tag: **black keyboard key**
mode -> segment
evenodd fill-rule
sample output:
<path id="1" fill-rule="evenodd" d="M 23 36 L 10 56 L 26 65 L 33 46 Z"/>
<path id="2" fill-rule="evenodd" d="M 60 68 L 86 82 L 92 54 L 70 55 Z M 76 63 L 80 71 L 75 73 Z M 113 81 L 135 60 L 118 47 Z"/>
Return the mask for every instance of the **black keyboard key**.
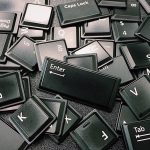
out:
<path id="1" fill-rule="evenodd" d="M 75 130 L 71 132 L 71 135 L 73 138 L 78 144 L 81 149 L 86 150 L 84 149 L 93 150 L 108 149 L 110 146 L 116 142 L 118 137 L 114 130 L 113 130 L 99 114 L 96 110 L 94 110 L 83 119 L 80 124 Z"/>
<path id="2" fill-rule="evenodd" d="M 41 90 L 45 90 L 51 92 L 56 92 L 67 96 L 71 98 L 75 98 L 77 100 L 82 103 L 90 104 L 95 107 L 98 106 L 106 110 L 107 110 L 111 111 L 114 105 L 114 102 L 118 87 L 120 83 L 120 79 L 110 76 L 99 73 L 88 69 L 80 68 L 64 62 L 55 60 L 54 59 L 46 58 L 43 67 L 39 87 Z M 101 100 L 98 99 L 101 97 Z M 85 87 L 89 87 L 85 89 Z"/>
<path id="3" fill-rule="evenodd" d="M 104 18 L 88 22 L 87 22 L 82 26 L 81 31 L 81 37 L 84 38 L 110 38 L 112 35 L 111 30 L 110 21 L 109 17 L 105 18 Z"/>
<path id="4" fill-rule="evenodd" d="M 83 0 L 78 0 L 78 1 L 62 4 L 58 5 L 56 11 L 57 9 L 57 13 L 61 26 L 69 25 L 90 20 L 93 20 L 101 17 L 99 16 L 101 15 L 98 7 L 96 2 L 94 1 L 96 0 L 85 0 L 87 1 Z"/>
<path id="5" fill-rule="evenodd" d="M 71 27 L 67 27 L 63 28 L 59 27 L 53 27 L 52 30 L 51 35 L 52 33 L 52 40 L 54 40 L 65 39 L 66 43 L 68 49 L 70 50 L 78 48 L 79 44 L 79 32 L 77 27 L 75 26 Z"/>
<path id="6" fill-rule="evenodd" d="M 149 15 L 150 13 L 150 0 L 138 0 L 142 6 L 146 11 Z"/>
<path id="7" fill-rule="evenodd" d="M 21 23 L 22 26 L 31 27 L 45 30 L 49 30 L 52 22 L 53 12 L 53 7 L 44 5 L 35 4 L 27 3 L 25 7 L 24 12 Z"/>
<path id="8" fill-rule="evenodd" d="M 128 0 L 127 4 L 127 8 L 125 9 L 115 9 L 114 11 L 114 15 L 110 18 L 113 20 L 121 20 L 134 22 L 135 21 L 141 21 L 140 7 L 139 2 L 136 1 L 138 0 Z"/>
<path id="9" fill-rule="evenodd" d="M 54 41 L 49 41 L 38 43 L 35 44 L 36 53 L 38 64 L 39 69 L 41 72 L 43 64 L 45 57 L 48 57 L 63 61 L 64 60 L 64 56 L 67 56 L 68 54 L 68 53 L 65 41 L 63 40 L 58 40 Z"/>
<path id="10" fill-rule="evenodd" d="M 12 39 L 12 35 L 10 34 L 4 33 L 0 33 L 0 62 L 6 62 L 6 58 L 5 53 L 6 51 L 10 46 Z"/>
<path id="11" fill-rule="evenodd" d="M 16 16 L 18 14 L 7 12 L 0 12 L 0 31 L 3 32 L 12 32 L 15 24 Z"/>
<path id="12" fill-rule="evenodd" d="M 130 68 L 130 69 L 134 69 L 145 68 L 150 66 L 150 48 L 149 44 L 145 42 L 143 43 L 139 42 L 141 43 L 126 44 L 125 46 L 121 46 L 121 51 L 128 64 Z"/>
<path id="13" fill-rule="evenodd" d="M 25 36 L 23 36 L 18 40 L 17 41 L 14 45 L 12 45 L 8 51 L 7 51 L 5 55 L 22 66 L 30 71 L 34 71 L 36 67 L 37 63 L 35 52 L 35 50 L 34 45 L 35 41 L 28 37 L 24 35 Z"/>
<path id="14" fill-rule="evenodd" d="M 16 11 L 21 12 L 25 6 L 26 3 L 30 3 L 41 4 L 45 5 L 43 4 L 48 4 L 48 1 L 50 0 L 0 0 L 0 10 L 3 11 Z"/>
<path id="15" fill-rule="evenodd" d="M 0 118 L 0 134 L 1 132 L 0 136 L 1 140 L 0 141 L 1 149 L 4 150 L 25 150 L 28 145 L 20 135 L 7 124 L 2 120 Z"/>
<path id="16" fill-rule="evenodd" d="M 118 21 L 114 21 L 112 24 L 113 33 L 115 42 L 128 42 L 137 41 L 137 39 L 134 34 L 135 34 L 135 33 L 137 30 L 139 26 L 138 27 L 138 23 L 134 22 L 130 22 Z"/>
<path id="17" fill-rule="evenodd" d="M 140 78 L 135 81 L 124 88 L 120 90 L 120 93 L 122 97 L 125 101 L 136 116 L 138 119 L 142 119 L 149 115 L 150 113 L 150 104 L 149 100 L 150 92 L 149 93 L 150 85 L 150 78 L 146 77 L 148 76 L 144 76 Z"/>
<path id="18" fill-rule="evenodd" d="M 146 120 L 144 121 L 136 122 L 128 124 L 123 125 L 122 131 L 123 131 L 125 143 L 128 150 L 149 150 L 150 142 L 150 130 L 149 123 L 150 125 L 150 120 Z"/>
<path id="19" fill-rule="evenodd" d="M 150 27 L 150 16 L 146 17 L 146 18 L 142 23 L 138 29 L 135 34 L 137 34 L 135 35 L 142 39 L 148 41 L 146 42 L 150 42 L 150 37 L 149 33 Z"/>
<path id="20" fill-rule="evenodd" d="M 23 35 L 26 35 L 35 40 L 45 40 L 46 38 L 46 33 L 42 30 L 28 28 L 22 27 L 20 27 L 18 31 L 17 37 L 19 38 Z"/>
<path id="21" fill-rule="evenodd" d="M 124 8 L 127 7 L 127 0 L 101 0 L 99 3 L 100 6 L 111 7 L 120 7 Z"/>
<path id="22" fill-rule="evenodd" d="M 98 66 L 101 67 L 112 61 L 112 58 L 102 46 L 96 41 L 93 42 L 88 44 L 83 46 L 83 47 L 80 48 L 72 52 L 73 55 L 78 55 L 85 54 L 96 53 L 98 58 Z"/>
<path id="23" fill-rule="evenodd" d="M 59 144 L 65 140 L 65 139 L 69 134 L 78 124 L 81 120 L 82 118 L 81 114 L 78 113 L 80 112 L 78 112 L 70 105 L 68 105 L 67 108 L 66 114 L 64 119 L 65 119 L 63 130 L 61 135 L 59 136 L 55 136 L 57 135 L 50 136 L 52 140 L 58 144 Z"/>
<path id="24" fill-rule="evenodd" d="M 111 57 L 114 57 L 115 55 L 115 50 L 114 47 L 115 49 L 115 45 L 114 41 L 109 41 L 101 39 L 100 41 L 100 39 L 96 39 L 100 44 L 108 53 Z M 86 38 L 85 43 L 89 43 L 93 41 L 95 41 L 95 39 L 87 39 Z"/>
<path id="25" fill-rule="evenodd" d="M 60 136 L 62 132 L 64 121 L 66 111 L 67 107 L 67 100 L 62 99 L 50 98 L 40 98 L 45 105 L 52 111 L 57 118 L 57 120 L 52 124 L 51 125 L 46 132 L 48 134 L 52 134 Z"/>
<path id="26" fill-rule="evenodd" d="M 65 61 L 66 62 L 70 64 L 71 64 L 82 67 L 93 70 L 98 71 L 98 67 L 97 54 L 88 54 L 84 55 L 73 55 L 64 57 Z"/>
<path id="27" fill-rule="evenodd" d="M 133 113 L 128 106 L 124 105 L 122 105 L 120 109 L 120 111 L 118 117 L 116 126 L 116 130 L 119 132 L 121 132 L 121 128 L 123 124 L 126 124 L 138 121 L 134 114 Z"/>
<path id="28" fill-rule="evenodd" d="M 22 105 L 19 109 L 10 116 L 10 121 L 16 129 L 21 135 L 25 140 L 26 142 L 30 144 L 31 143 L 49 127 L 55 120 L 56 119 L 54 115 L 48 108 L 38 97 L 34 96 L 32 98 L 28 99 L 28 101 Z"/>
<path id="29" fill-rule="evenodd" d="M 19 104 L 25 102 L 26 98 L 25 100 L 25 95 L 22 81 L 21 76 L 19 72 L 15 72 L 11 73 L 8 73 L 0 76 L 0 86 L 1 84 L 0 89 L 0 108 L 3 108 Z"/>
<path id="30" fill-rule="evenodd" d="M 129 70 L 127 65 L 123 57 L 121 56 L 119 57 L 117 57 L 113 59 L 113 62 L 107 65 L 100 69 L 100 72 L 115 76 L 121 78 L 121 84 L 125 84 L 130 82 L 134 79 L 130 71 Z"/>

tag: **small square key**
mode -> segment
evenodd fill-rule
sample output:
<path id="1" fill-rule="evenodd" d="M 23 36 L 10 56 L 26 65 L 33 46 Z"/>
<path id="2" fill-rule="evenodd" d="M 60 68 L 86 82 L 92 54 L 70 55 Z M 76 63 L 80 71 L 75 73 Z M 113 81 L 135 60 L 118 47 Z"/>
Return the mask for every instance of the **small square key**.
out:
<path id="1" fill-rule="evenodd" d="M 96 20 L 88 22 L 87 22 L 82 26 L 81 31 L 81 37 L 84 38 L 110 38 L 112 36 L 111 32 L 110 21 L 109 17 L 105 17 L 107 18 L 103 18 Z"/>
<path id="2" fill-rule="evenodd" d="M 42 30 L 30 28 L 22 27 L 20 27 L 18 31 L 17 37 L 19 38 L 23 35 L 26 35 L 35 40 L 40 40 L 38 41 L 42 40 L 45 40 L 46 38 L 46 33 Z"/>
<path id="3" fill-rule="evenodd" d="M 139 42 L 141 43 L 136 43 L 126 44 L 125 46 L 121 46 L 121 51 L 124 57 L 130 68 L 131 69 L 138 69 L 143 68 L 150 67 L 150 47 L 148 43 L 146 42 Z"/>
<path id="4" fill-rule="evenodd" d="M 47 30 L 50 28 L 52 20 L 53 14 L 53 7 L 49 6 L 36 4 L 28 3 L 27 3 L 25 7 L 21 23 L 22 26 L 31 27 L 40 29 Z"/>
<path id="5" fill-rule="evenodd" d="M 128 106 L 124 105 L 122 105 L 120 109 L 120 111 L 118 117 L 116 126 L 116 130 L 119 132 L 121 132 L 121 128 L 123 124 L 126 124 L 138 121 L 138 120 L 134 114 L 133 113 Z"/>
<path id="6" fill-rule="evenodd" d="M 100 6 L 111 7 L 117 7 L 126 8 L 127 6 L 127 0 L 101 0 L 98 5 Z"/>
<path id="7" fill-rule="evenodd" d="M 42 90 L 53 93 L 58 93 L 63 95 L 69 98 L 77 101 L 81 103 L 87 104 L 91 106 L 98 107 L 107 111 L 112 111 L 113 105 L 114 107 L 114 102 L 120 83 L 120 79 L 115 77 L 104 74 L 94 71 L 75 66 L 64 62 L 65 61 L 60 61 L 50 58 L 46 57 L 43 66 L 39 85 L 39 89 Z M 101 100 L 98 99 L 101 97 Z"/>
<path id="8" fill-rule="evenodd" d="M 73 27 L 67 27 L 63 28 L 59 27 L 53 27 L 52 30 L 52 34 L 51 32 L 52 36 L 52 40 L 54 40 L 65 39 L 66 43 L 68 49 L 70 50 L 78 48 L 79 44 L 79 32 L 77 27 L 75 26 L 71 26 Z"/>
<path id="9" fill-rule="evenodd" d="M 150 95 L 149 88 L 150 90 L 150 78 L 145 75 L 145 76 L 142 77 L 133 82 L 127 86 L 121 89 L 120 92 L 120 93 L 122 97 L 125 101 L 136 116 L 138 119 L 142 119 L 149 115 L 150 113 L 150 103 L 149 99 Z"/>
<path id="10" fill-rule="evenodd" d="M 82 47 L 72 52 L 73 55 L 87 54 L 92 53 L 96 53 L 98 58 L 98 66 L 101 67 L 112 61 L 112 58 L 102 46 L 96 41 L 90 43 L 86 45 L 85 45 Z"/>
<path id="11" fill-rule="evenodd" d="M 111 57 L 114 57 L 115 55 L 115 45 L 114 41 L 110 41 L 108 40 L 107 42 L 107 39 L 96 39 L 100 44 L 108 53 Z M 95 41 L 95 39 L 85 39 L 85 44 L 90 43 L 93 41 Z"/>
<path id="12" fill-rule="evenodd" d="M 12 73 L 8 73 L 0 76 L 0 86 L 1 84 L 0 89 L 0 108 L 4 108 L 15 105 L 25 102 L 26 98 L 25 100 L 25 95 L 23 87 L 23 85 L 20 73 L 18 72 L 14 72 Z"/>
<path id="13" fill-rule="evenodd" d="M 134 22 L 134 21 L 136 22 L 141 21 L 140 7 L 139 2 L 136 1 L 138 0 L 128 0 L 127 3 L 127 8 L 123 9 L 114 9 L 114 15 L 110 18 L 113 20 L 121 20 Z"/>
<path id="14" fill-rule="evenodd" d="M 142 22 L 140 26 L 136 32 L 135 35 L 142 39 L 148 41 L 146 42 L 150 42 L 150 37 L 149 33 L 150 27 L 150 16 L 147 16 L 149 17 L 145 17 L 147 18 Z"/>
<path id="15" fill-rule="evenodd" d="M 99 113 L 95 110 L 90 113 L 84 118 L 83 119 L 80 123 L 79 127 L 77 127 L 73 132 L 72 130 L 71 135 L 73 138 L 77 143 L 82 150 L 88 149 L 89 150 L 98 150 L 107 149 L 113 144 L 117 141 L 117 137 L 118 137 L 114 130 L 109 126 Z"/>
<path id="16" fill-rule="evenodd" d="M 101 16 L 99 9 L 95 0 L 85 0 L 87 1 L 83 0 L 78 0 L 78 1 L 67 3 L 62 4 L 58 5 L 56 9 L 57 11 L 57 13 L 61 26 L 64 26 L 73 24 L 83 22 L 90 20 L 92 20 L 100 18 L 100 14 Z"/>
<path id="17" fill-rule="evenodd" d="M 22 105 L 19 109 L 10 116 L 10 121 L 17 131 L 18 131 L 28 144 L 30 144 L 44 132 L 55 120 L 56 118 L 54 114 L 48 108 L 38 97 L 34 96 L 32 98 L 28 99 L 28 101 Z"/>
<path id="18" fill-rule="evenodd" d="M 48 57 L 53 58 L 58 60 L 62 60 L 62 61 L 64 60 L 64 56 L 67 56 L 68 54 L 67 48 L 65 40 L 58 40 L 54 41 L 49 41 L 37 43 L 35 44 L 35 48 L 38 64 L 39 69 L 41 72 L 42 68 L 42 67 L 45 57 Z"/>
<path id="19" fill-rule="evenodd" d="M 123 125 L 122 129 L 126 146 L 128 150 L 149 150 L 150 144 L 150 129 L 149 124 L 150 126 L 150 120 L 143 120 L 145 121 L 141 121 L 127 124 Z"/>
<path id="20" fill-rule="evenodd" d="M 150 0 L 138 0 L 147 13 L 150 14 Z"/>
<path id="21" fill-rule="evenodd" d="M 63 128 L 64 120 L 67 107 L 67 100 L 62 99 L 50 98 L 40 98 L 45 105 L 52 111 L 57 118 L 57 120 L 52 124 L 51 125 L 48 129 L 47 131 L 46 129 L 46 133 L 49 134 L 60 136 L 62 132 Z"/>
<path id="22" fill-rule="evenodd" d="M 5 53 L 6 51 L 10 46 L 12 38 L 11 34 L 4 33 L 0 33 L 0 62 L 6 62 L 6 58 Z"/>
<path id="23" fill-rule="evenodd" d="M 9 58 L 16 62 L 22 66 L 30 71 L 34 71 L 36 67 L 37 63 L 35 52 L 34 43 L 36 42 L 30 38 L 29 37 L 24 35 L 25 36 L 23 36 L 19 39 L 18 40 L 15 44 L 11 46 L 9 50 L 7 51 L 5 55 Z"/>
<path id="24" fill-rule="evenodd" d="M 12 32 L 14 27 L 16 18 L 16 14 L 15 13 L 5 12 L 0 12 L 0 31 L 3 32 Z"/>
<path id="25" fill-rule="evenodd" d="M 72 131 L 78 124 L 81 120 L 82 119 L 82 115 L 78 112 L 70 105 L 68 105 L 67 108 L 66 114 L 64 119 L 65 119 L 63 130 L 61 135 L 60 136 L 52 135 L 50 136 L 52 140 L 58 144 L 59 144 L 64 141 L 67 136 L 69 135 L 70 131 Z"/>
<path id="26" fill-rule="evenodd" d="M 111 75 L 116 76 L 120 78 L 121 78 L 121 84 L 125 84 L 130 82 L 134 79 L 133 76 L 129 70 L 127 65 L 123 57 L 121 56 L 119 57 L 117 57 L 113 59 L 113 62 L 101 68 L 100 67 L 100 72 L 101 72 Z"/>
<path id="27" fill-rule="evenodd" d="M 20 0 L 22 1 L 18 0 L 0 0 L 0 10 L 3 11 L 16 11 L 21 12 L 23 9 L 26 3 L 31 3 L 40 4 L 44 4 L 42 5 L 48 4 L 48 1 L 50 0 Z"/>
<path id="28" fill-rule="evenodd" d="M 137 41 L 137 39 L 134 34 L 135 34 L 135 33 L 137 30 L 139 26 L 138 27 L 138 23 L 134 22 L 130 22 L 118 21 L 114 21 L 112 24 L 113 33 L 115 42 L 128 42 Z"/>
<path id="29" fill-rule="evenodd" d="M 88 54 L 84 55 L 73 55 L 64 57 L 64 60 L 68 63 L 78 66 L 93 70 L 98 71 L 98 65 L 97 54 Z"/>
<path id="30" fill-rule="evenodd" d="M 25 141 L 20 135 L 19 133 L 18 133 L 7 124 L 1 119 L 0 120 L 0 140 L 1 138 L 0 142 L 1 150 L 24 150 L 26 149 L 28 145 Z"/>

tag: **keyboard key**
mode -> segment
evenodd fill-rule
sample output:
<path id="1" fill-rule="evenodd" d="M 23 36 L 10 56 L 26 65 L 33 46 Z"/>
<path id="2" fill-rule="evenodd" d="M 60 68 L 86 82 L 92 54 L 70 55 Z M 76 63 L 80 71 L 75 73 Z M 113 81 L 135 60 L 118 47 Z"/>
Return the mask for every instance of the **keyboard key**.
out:
<path id="1" fill-rule="evenodd" d="M 3 32 L 12 32 L 13 30 L 16 18 L 16 14 L 15 13 L 5 12 L 0 12 L 0 31 Z"/>
<path id="2" fill-rule="evenodd" d="M 124 88 L 123 87 L 120 91 L 120 93 L 122 97 L 125 101 L 136 116 L 138 119 L 142 119 L 149 115 L 150 113 L 150 104 L 149 100 L 150 92 L 149 94 L 150 83 L 150 79 L 146 76 L 144 76 L 140 78 L 135 81 Z"/>
<path id="3" fill-rule="evenodd" d="M 49 29 L 51 25 L 53 14 L 53 7 L 44 5 L 35 4 L 27 3 L 24 10 L 25 10 L 23 16 L 21 23 L 22 26 L 31 27 L 45 30 L 49 30 Z"/>
<path id="4" fill-rule="evenodd" d="M 88 22 L 84 23 L 84 24 L 81 29 L 81 37 L 84 38 L 110 38 L 112 36 L 111 29 L 110 21 L 109 17 L 105 18 L 104 18 Z"/>
<path id="5" fill-rule="evenodd" d="M 128 149 L 129 150 L 140 150 L 144 149 L 145 150 L 149 150 L 150 142 L 149 143 L 150 137 L 150 130 L 149 123 L 150 125 L 150 120 L 143 120 L 145 121 L 141 121 L 128 124 L 123 125 L 123 126 L 122 130 L 124 134 L 124 138 L 126 146 Z"/>
<path id="6" fill-rule="evenodd" d="M 122 105 L 120 109 L 120 110 L 117 121 L 116 130 L 119 132 L 121 132 L 121 128 L 123 124 L 126 124 L 138 121 L 134 114 L 133 113 L 128 106 L 124 105 Z"/>
<path id="7" fill-rule="evenodd" d="M 4 33 L 0 33 L 0 62 L 6 62 L 6 58 L 5 54 L 6 50 L 10 47 L 10 45 L 12 38 L 11 34 Z"/>
<path id="8" fill-rule="evenodd" d="M 26 3 L 30 3 L 41 4 L 45 5 L 43 4 L 48 4 L 48 1 L 50 0 L 20 0 L 22 1 L 18 0 L 0 0 L 0 10 L 3 11 L 16 11 L 21 12 L 25 6 Z"/>
<path id="9" fill-rule="evenodd" d="M 67 107 L 67 101 L 63 99 L 49 98 L 40 98 L 45 105 L 52 111 L 57 118 L 57 120 L 52 124 L 51 125 L 46 132 L 48 134 L 56 135 L 60 136 L 62 132 L 64 121 L 66 111 Z"/>
<path id="10" fill-rule="evenodd" d="M 150 13 L 150 0 L 138 0 L 142 6 L 146 11 L 149 15 Z"/>
<path id="11" fill-rule="evenodd" d="M 58 144 L 59 144 L 65 140 L 65 139 L 69 134 L 78 124 L 81 120 L 82 118 L 81 114 L 78 113 L 80 112 L 78 112 L 70 105 L 68 105 L 67 108 L 66 114 L 64 119 L 65 119 L 63 130 L 61 135 L 60 136 L 52 135 L 50 136 L 52 140 Z"/>
<path id="12" fill-rule="evenodd" d="M 83 119 L 80 124 L 75 130 L 71 132 L 71 135 L 75 141 L 76 141 L 80 148 L 84 150 L 84 149 L 93 150 L 107 149 L 113 144 L 116 142 L 118 137 L 114 130 L 113 130 L 99 114 L 96 110 L 94 110 Z"/>
<path id="13" fill-rule="evenodd" d="M 132 22 L 116 21 L 115 20 L 112 24 L 113 33 L 115 42 L 128 42 L 137 41 L 137 39 L 134 35 L 137 30 L 139 26 L 138 27 L 138 23 Z"/>
<path id="14" fill-rule="evenodd" d="M 18 31 L 17 37 L 19 38 L 23 35 L 26 35 L 35 40 L 45 40 L 46 38 L 46 33 L 42 30 L 28 28 L 22 27 L 20 27 Z"/>
<path id="15" fill-rule="evenodd" d="M 1 149 L 4 150 L 25 150 L 28 145 L 20 135 L 7 124 L 2 120 L 0 118 L 0 134 L 1 132 L 0 136 L 1 140 L 0 141 Z"/>
<path id="16" fill-rule="evenodd" d="M 127 0 L 102 0 L 99 2 L 99 6 L 112 7 L 125 7 L 123 8 L 127 7 Z"/>
<path id="17" fill-rule="evenodd" d="M 96 53 L 98 58 L 98 66 L 101 67 L 112 61 L 112 58 L 102 46 L 96 41 L 93 42 L 88 44 L 83 46 L 83 47 L 80 48 L 72 52 L 73 55 L 78 55 L 85 54 Z"/>
<path id="18" fill-rule="evenodd" d="M 0 89 L 0 108 L 4 108 L 15 105 L 25 102 L 25 95 L 23 87 L 23 85 L 20 73 L 18 72 L 14 72 L 12 73 L 8 73 L 0 76 L 0 86 L 1 84 Z"/>
<path id="19" fill-rule="evenodd" d="M 52 36 L 52 40 L 54 40 L 65 39 L 66 43 L 68 49 L 70 50 L 78 48 L 79 44 L 79 38 L 78 40 L 79 36 L 79 32 L 77 28 L 78 27 L 72 26 L 74 27 L 67 27 L 63 28 L 59 27 L 53 27 L 51 32 Z"/>
<path id="20" fill-rule="evenodd" d="M 114 57 L 115 55 L 115 50 L 114 47 L 115 49 L 115 45 L 114 41 L 109 41 L 101 39 L 100 41 L 100 39 L 96 39 L 101 46 L 106 50 L 111 57 Z M 95 41 L 95 39 L 86 39 L 85 41 L 86 45 L 88 43 L 92 43 L 90 42 Z"/>
<path id="21" fill-rule="evenodd" d="M 34 96 L 32 98 L 28 99 L 28 101 L 21 106 L 18 110 L 11 115 L 9 120 L 15 128 L 25 140 L 28 144 L 30 144 L 37 138 L 54 122 L 56 118 L 54 115 L 48 108 L 38 97 Z"/>
<path id="22" fill-rule="evenodd" d="M 140 43 L 126 44 L 125 46 L 121 46 L 121 51 L 124 57 L 130 68 L 130 69 L 134 69 L 145 68 L 150 66 L 150 47 L 148 43 L 146 42 L 141 43 L 140 41 Z"/>
<path id="23" fill-rule="evenodd" d="M 23 36 L 18 40 L 17 41 L 5 54 L 6 56 L 19 64 L 30 71 L 34 71 L 37 65 L 37 62 L 36 58 L 34 45 L 35 41 L 28 37 L 24 35 L 25 36 Z"/>
<path id="24" fill-rule="evenodd" d="M 62 27 L 63 26 L 69 25 L 73 24 L 86 21 L 91 20 L 97 19 L 100 18 L 100 14 L 101 15 L 98 7 L 95 1 L 96 0 L 85 0 L 87 1 L 83 0 L 78 0 L 78 1 L 62 4 L 58 5 L 56 11 L 57 9 L 57 13 L 59 21 Z"/>
<path id="25" fill-rule="evenodd" d="M 54 41 L 49 41 L 38 43 L 35 44 L 36 53 L 38 64 L 39 69 L 41 72 L 43 64 L 45 57 L 48 57 L 53 58 L 58 60 L 62 60 L 62 61 L 64 60 L 64 56 L 67 56 L 68 54 L 66 44 L 64 40 L 58 40 Z"/>
<path id="26" fill-rule="evenodd" d="M 146 42 L 150 42 L 150 37 L 149 33 L 150 27 L 150 17 L 148 17 L 150 16 L 146 17 L 146 19 L 142 22 L 140 26 L 136 32 L 135 35 L 142 39 L 148 41 Z"/>
<path id="27" fill-rule="evenodd" d="M 54 92 L 59 93 L 68 97 L 76 99 L 76 101 L 94 106 L 94 107 L 98 106 L 108 111 L 111 111 L 114 105 L 114 102 L 116 94 L 118 90 L 118 87 L 120 83 L 120 79 L 116 78 L 112 76 L 105 75 L 97 72 L 86 69 L 80 67 L 80 68 L 64 62 L 55 60 L 54 59 L 46 58 L 43 66 L 39 87 L 42 91 L 43 90 L 50 92 Z M 98 99 L 101 97 L 101 100 Z M 85 89 L 85 87 L 89 87 Z"/>
<path id="28" fill-rule="evenodd" d="M 64 57 L 65 61 L 66 62 L 70 64 L 71 64 L 82 67 L 93 70 L 98 71 L 98 67 L 97 54 L 88 54 L 84 55 L 76 55 L 78 56 L 74 55 Z"/>
<path id="29" fill-rule="evenodd" d="M 119 57 L 117 57 L 113 59 L 113 62 L 101 68 L 100 67 L 100 72 L 115 76 L 121 78 L 121 84 L 125 84 L 130 82 L 134 79 L 130 71 L 129 70 L 127 65 L 123 57 L 121 56 Z"/>
<path id="30" fill-rule="evenodd" d="M 114 15 L 110 18 L 113 20 L 121 20 L 134 22 L 135 21 L 141 21 L 140 7 L 139 2 L 138 2 L 135 0 L 128 0 L 127 3 L 127 8 L 125 9 L 115 9 L 114 11 Z"/>

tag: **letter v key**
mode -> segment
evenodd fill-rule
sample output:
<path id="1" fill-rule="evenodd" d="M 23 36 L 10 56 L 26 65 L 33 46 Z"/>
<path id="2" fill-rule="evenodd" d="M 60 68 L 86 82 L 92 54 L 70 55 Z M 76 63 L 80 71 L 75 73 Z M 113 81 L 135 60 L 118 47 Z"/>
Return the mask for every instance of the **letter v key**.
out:
<path id="1" fill-rule="evenodd" d="M 138 93 L 136 87 L 134 87 L 134 91 L 132 90 L 129 91 L 136 96 L 138 96 Z"/>

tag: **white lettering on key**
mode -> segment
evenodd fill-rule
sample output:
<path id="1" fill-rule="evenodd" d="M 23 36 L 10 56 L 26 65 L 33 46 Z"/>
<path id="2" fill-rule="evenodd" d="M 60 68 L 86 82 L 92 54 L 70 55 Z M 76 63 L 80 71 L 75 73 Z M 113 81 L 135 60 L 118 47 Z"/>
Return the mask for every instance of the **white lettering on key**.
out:
<path id="1" fill-rule="evenodd" d="M 68 118 L 67 114 L 65 118 L 67 125 L 69 122 L 70 121 L 73 119 L 69 118 Z"/>
<path id="2" fill-rule="evenodd" d="M 28 47 L 31 45 L 27 42 L 25 41 L 24 41 L 24 45 Z"/>
<path id="3" fill-rule="evenodd" d="M 61 29 L 61 30 L 58 31 L 58 34 L 60 37 L 64 37 L 65 35 L 65 31 Z"/>
<path id="4" fill-rule="evenodd" d="M 150 54 L 147 54 L 146 56 L 149 60 L 150 58 Z"/>
<path id="5" fill-rule="evenodd" d="M 17 116 L 22 123 L 23 121 L 24 120 L 28 118 L 26 117 L 24 117 L 21 111 L 20 115 Z"/>
<path id="6" fill-rule="evenodd" d="M 59 53 L 60 52 L 64 51 L 63 50 L 63 46 L 61 45 L 57 45 Z"/>
<path id="7" fill-rule="evenodd" d="M 0 99 L 4 98 L 3 97 L 1 93 L 0 94 Z"/>
<path id="8" fill-rule="evenodd" d="M 146 72 L 147 70 L 147 75 L 150 75 L 150 71 L 147 67 Z"/>
<path id="9" fill-rule="evenodd" d="M 145 130 L 145 128 L 141 126 L 138 128 L 139 127 L 134 127 L 136 133 L 144 132 Z"/>
<path id="10" fill-rule="evenodd" d="M 124 26 L 124 22 L 122 21 L 120 21 L 120 25 L 123 26 Z"/>
<path id="11" fill-rule="evenodd" d="M 107 140 L 108 139 L 108 135 L 103 131 L 102 130 L 102 135 L 103 133 L 102 138 L 104 138 L 104 140 Z"/>
<path id="12" fill-rule="evenodd" d="M 134 91 L 132 90 L 129 91 L 136 96 L 138 96 L 138 93 L 136 87 L 134 87 Z"/>

